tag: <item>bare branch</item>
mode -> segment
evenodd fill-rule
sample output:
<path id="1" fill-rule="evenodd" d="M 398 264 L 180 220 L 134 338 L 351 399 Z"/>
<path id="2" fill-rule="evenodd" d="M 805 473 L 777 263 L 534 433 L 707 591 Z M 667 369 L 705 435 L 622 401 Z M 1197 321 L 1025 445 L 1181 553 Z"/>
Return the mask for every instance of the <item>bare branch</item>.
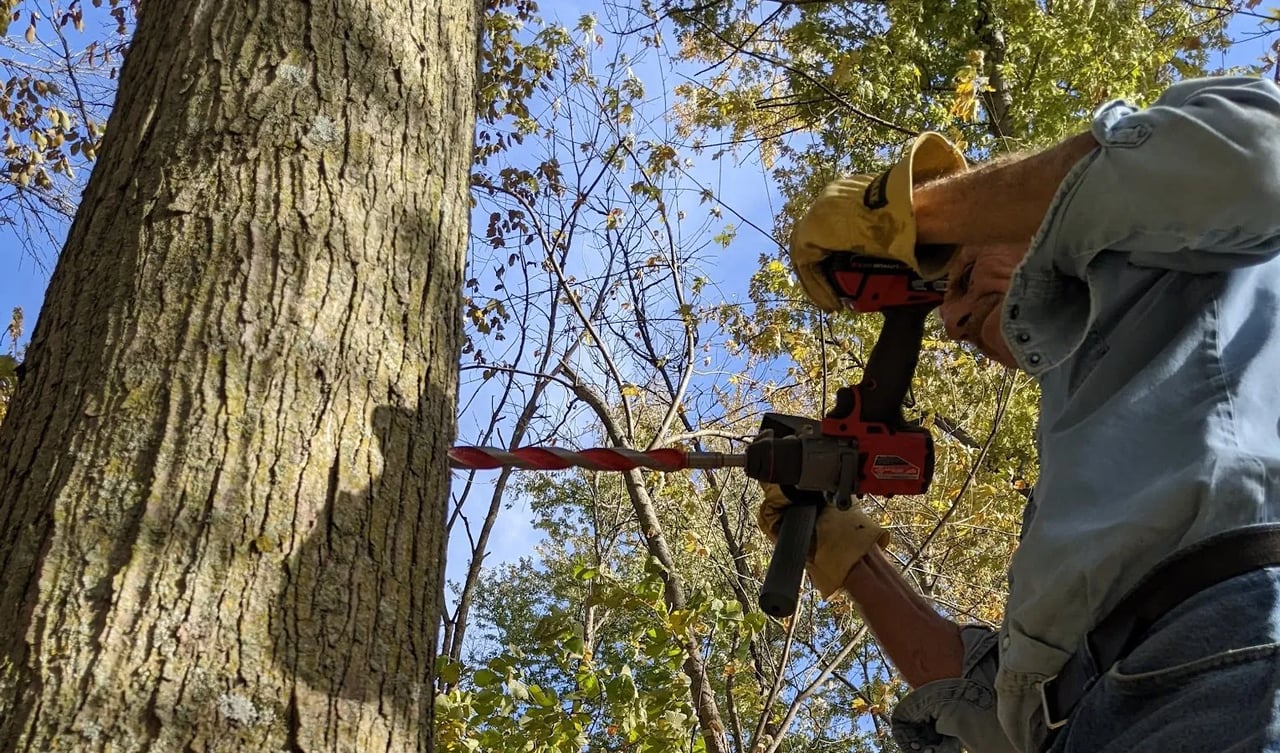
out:
<path id="1" fill-rule="evenodd" d="M 824 666 L 814 679 L 793 699 L 772 744 L 767 748 L 766 753 L 776 753 L 801 706 L 820 688 L 832 674 L 836 667 L 840 666 L 867 635 L 867 628 L 864 624 L 845 645 L 838 655 Z"/>

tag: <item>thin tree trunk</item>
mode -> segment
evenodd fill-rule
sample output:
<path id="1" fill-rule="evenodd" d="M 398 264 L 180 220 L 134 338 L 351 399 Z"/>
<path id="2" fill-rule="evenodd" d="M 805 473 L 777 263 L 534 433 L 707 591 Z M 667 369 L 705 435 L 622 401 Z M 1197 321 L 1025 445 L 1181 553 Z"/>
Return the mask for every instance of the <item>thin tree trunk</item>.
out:
<path id="1" fill-rule="evenodd" d="M 984 91 L 981 96 L 988 113 L 988 131 L 997 141 L 1003 150 L 1008 150 L 1006 140 L 1022 135 L 1014 133 L 1010 117 L 1013 100 L 1009 82 L 1004 75 L 1004 67 L 1007 49 L 1003 24 L 989 0 L 980 0 L 978 4 L 978 17 L 974 25 L 974 33 L 985 52 L 985 69 L 990 87 L 990 91 Z"/>
<path id="2" fill-rule="evenodd" d="M 638 470 L 623 473 L 624 482 L 648 552 L 662 566 L 663 596 L 668 607 L 673 610 L 687 608 L 686 596 L 652 499 Z M 699 731 L 709 753 L 728 753 L 728 745 L 713 687 L 708 677 L 705 664 L 695 636 L 687 631 L 682 641 L 685 654 L 682 669 L 690 681 L 691 698 L 699 723 Z M 591 407 L 604 426 L 611 442 L 616 446 L 629 446 L 622 429 L 609 413 L 604 402 L 581 381 L 571 369 L 566 368 L 565 373 L 575 384 L 574 393 Z"/>
<path id="3" fill-rule="evenodd" d="M 637 515 L 648 552 L 662 565 L 663 594 L 668 607 L 673 611 L 687 608 L 687 601 L 652 500 L 638 470 L 625 472 L 625 484 Z M 728 745 L 713 687 L 708 677 L 704 660 L 695 636 L 687 631 L 684 638 L 685 657 L 682 670 L 690 680 L 690 690 L 701 733 L 707 749 L 710 753 L 728 753 Z"/>
<path id="4" fill-rule="evenodd" d="M 143 7 L 100 158 L 58 265 L 25 363 L 26 373 L 0 434 L 0 751 L 201 751 L 420 750 L 430 748 L 433 660 L 442 589 L 448 447 L 453 435 L 460 328 L 458 306 L 467 221 L 478 4 L 366 0 L 148 0 Z"/>

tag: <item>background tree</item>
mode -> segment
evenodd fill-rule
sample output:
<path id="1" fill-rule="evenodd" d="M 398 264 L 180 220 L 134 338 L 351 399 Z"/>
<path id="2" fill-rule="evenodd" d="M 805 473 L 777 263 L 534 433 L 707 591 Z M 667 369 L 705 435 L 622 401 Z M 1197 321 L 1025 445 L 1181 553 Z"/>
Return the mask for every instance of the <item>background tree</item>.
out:
<path id="1" fill-rule="evenodd" d="M 764 409 L 817 417 L 838 387 L 856 380 L 879 325 L 874 317 L 822 317 L 804 302 L 777 243 L 817 187 L 842 171 L 879 169 L 920 128 L 941 129 L 963 144 L 973 160 L 1045 144 L 1083 127 L 1091 110 L 1109 96 L 1149 98 L 1174 79 L 1215 70 L 1233 14 L 1256 13 L 1261 35 L 1273 33 L 1277 23 L 1248 5 L 1154 2 L 1089 7 L 1085 4 L 1085 3 L 749 2 L 613 4 L 564 28 L 541 21 L 531 3 L 491 7 L 487 57 L 494 83 L 479 132 L 475 177 L 477 213 L 468 280 L 468 363 L 464 363 L 464 404 L 485 409 L 463 414 L 464 443 L 661 446 L 737 449 L 753 434 Z M 563 472 L 554 474 L 474 474 L 457 482 L 451 534 L 472 559 L 446 619 L 440 731 L 446 749 L 486 749 L 519 739 L 526 750 L 889 750 L 887 715 L 904 687 L 849 606 L 805 600 L 795 620 L 766 622 L 754 604 L 768 549 L 753 527 L 756 488 L 735 472 L 632 476 Z M 907 414 L 934 429 L 939 453 L 933 489 L 925 497 L 863 500 L 893 533 L 891 552 L 910 579 L 946 613 L 962 621 L 998 622 L 1025 494 L 1035 478 L 1035 383 L 943 338 L 932 324 Z M 513 507 L 523 507 L 541 541 L 531 553 L 495 566 L 490 535 Z M 1247 68 L 1271 70 L 1273 54 Z"/>
<path id="2" fill-rule="evenodd" d="M 465 189 L 472 133 L 477 7 L 352 0 L 190 3 L 148 2 L 130 47 L 101 154 L 54 275 L 0 439 L 0 610 L 10 616 L 0 637 L 0 750 L 417 750 L 430 746 L 430 682 L 442 572 L 445 460 L 455 408 L 458 297 L 467 208 Z"/>
<path id="3" fill-rule="evenodd" d="M 696 274 L 696 261 L 713 241 L 709 233 L 688 232 L 682 203 L 663 190 L 680 182 L 680 166 L 635 116 L 648 95 L 631 67 L 642 63 L 624 56 L 593 57 L 598 33 L 591 18 L 583 18 L 573 30 L 550 25 L 533 36 L 542 46 L 522 44 L 507 34 L 525 5 L 491 14 L 486 93 L 494 96 L 478 135 L 477 166 L 473 179 L 481 216 L 489 219 L 473 248 L 468 306 L 475 331 L 466 348 L 481 390 L 494 390 L 491 418 L 477 427 L 484 442 L 503 428 L 499 417 L 512 411 L 519 416 L 510 428 L 516 443 L 536 436 L 553 441 L 566 421 L 601 425 L 611 444 L 663 444 L 678 435 L 694 440 L 679 412 L 692 401 L 712 401 L 702 387 L 689 391 L 701 350 L 697 301 L 708 280 Z M 671 535 L 649 482 L 633 473 L 616 490 L 613 531 L 599 531 L 596 555 L 608 555 L 622 527 L 640 534 L 626 549 L 655 562 L 660 612 L 677 613 L 690 608 L 689 584 L 676 566 Z M 697 718 L 705 746 L 724 750 L 723 723 L 710 672 L 688 626 L 675 625 L 661 634 L 675 649 L 685 708 L 671 712 Z M 460 659 L 487 538 L 507 487 L 507 474 L 498 478 L 481 523 L 473 529 L 460 507 L 474 487 L 466 486 L 451 524 L 472 536 L 472 561 L 446 629 L 446 654 Z M 517 89 L 505 81 L 514 65 L 546 75 L 539 88 Z M 594 644 L 595 616 L 606 611 L 590 605 L 577 627 L 585 644 Z M 662 746 L 656 729 L 629 724 L 626 731 Z M 686 193 L 695 205 L 702 193 L 691 184 Z M 571 730 L 578 722 L 571 720 L 551 726 Z M 502 733 L 491 726 L 487 739 L 501 739 Z M 537 137 L 538 147 L 514 148 Z"/>
<path id="4" fill-rule="evenodd" d="M 0 338 L 0 344 L 7 342 L 7 353 L 0 353 L 0 421 L 2 421 L 7 411 L 8 404 L 17 386 L 17 374 L 20 361 L 24 330 L 24 316 L 21 308 L 14 308 L 11 313 L 10 321 L 3 334 Z"/>
<path id="5" fill-rule="evenodd" d="M 138 0 L 99 0 L 89 3 L 73 0 L 66 4 L 43 0 L 7 0 L 0 7 L 0 79 L 4 79 L 0 97 L 0 145 L 4 160 L 0 176 L 0 226 L 7 226 L 27 256 L 41 266 L 49 264 L 65 237 L 66 227 L 75 212 L 87 172 L 96 155 L 115 90 L 119 66 L 136 14 Z"/>

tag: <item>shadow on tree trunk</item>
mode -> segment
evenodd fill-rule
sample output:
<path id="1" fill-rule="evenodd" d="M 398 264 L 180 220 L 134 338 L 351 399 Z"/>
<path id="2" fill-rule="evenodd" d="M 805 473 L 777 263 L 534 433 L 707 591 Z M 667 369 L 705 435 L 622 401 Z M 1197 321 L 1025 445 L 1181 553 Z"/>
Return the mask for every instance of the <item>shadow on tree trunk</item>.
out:
<path id="1" fill-rule="evenodd" d="M 420 477 L 430 464 L 429 449 L 413 438 L 424 437 L 421 413 L 383 405 L 373 411 L 372 429 L 380 448 L 384 468 L 373 484 L 362 493 L 339 492 L 345 458 L 334 458 L 325 506 L 286 566 L 286 574 L 279 597 L 278 624 L 273 625 L 276 661 L 294 678 L 333 703 L 339 700 L 392 703 L 397 717 L 422 718 L 433 698 L 427 683 L 428 659 L 434 656 L 431 632 L 441 594 L 432 594 L 426 573 L 439 564 L 434 540 L 429 527 L 443 528 Z M 296 688 L 288 707 L 290 716 L 297 721 L 299 694 Z"/>

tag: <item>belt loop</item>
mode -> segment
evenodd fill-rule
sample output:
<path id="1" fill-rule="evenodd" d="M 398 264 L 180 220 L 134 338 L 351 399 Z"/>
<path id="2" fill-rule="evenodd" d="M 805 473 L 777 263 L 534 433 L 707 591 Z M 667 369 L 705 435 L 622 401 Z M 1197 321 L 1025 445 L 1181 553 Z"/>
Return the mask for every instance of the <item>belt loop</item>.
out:
<path id="1" fill-rule="evenodd" d="M 1058 679 L 1059 675 L 1055 674 L 1039 683 L 1040 698 L 1044 724 L 1048 731 L 1054 731 L 1066 725 L 1070 717 L 1070 709 L 1066 710 L 1059 719 L 1058 710 L 1052 709 L 1049 699 L 1050 693 L 1046 693 L 1046 686 Z"/>

